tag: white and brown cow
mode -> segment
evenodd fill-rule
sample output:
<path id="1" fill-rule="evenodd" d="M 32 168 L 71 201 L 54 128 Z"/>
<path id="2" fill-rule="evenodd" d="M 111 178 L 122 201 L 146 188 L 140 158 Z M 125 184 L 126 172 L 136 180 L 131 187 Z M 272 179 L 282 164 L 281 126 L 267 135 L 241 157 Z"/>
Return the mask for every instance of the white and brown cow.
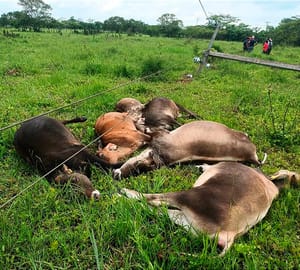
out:
<path id="1" fill-rule="evenodd" d="M 231 129 L 224 125 L 216 122 L 208 121 L 193 121 L 182 126 L 170 132 L 162 132 L 151 140 L 150 146 L 138 155 L 127 160 L 120 168 L 113 171 L 114 178 L 120 178 L 139 173 L 142 171 L 152 170 L 165 165 L 171 165 L 179 163 L 193 161 L 197 160 L 201 161 L 214 163 L 222 161 L 233 161 L 248 162 L 258 165 L 262 164 L 258 159 L 256 152 L 256 147 L 245 133 Z"/>
<path id="2" fill-rule="evenodd" d="M 120 191 L 128 197 L 140 200 L 144 198 L 150 205 L 157 206 L 165 205 L 168 209 L 168 214 L 171 220 L 177 224 L 181 225 L 195 233 L 199 232 L 203 232 L 207 234 L 212 238 L 217 237 L 217 241 L 218 247 L 222 249 L 221 256 L 227 251 L 237 237 L 245 233 L 252 227 L 264 218 L 268 211 L 273 201 L 277 196 L 279 192 L 279 188 L 267 177 L 264 174 L 257 170 L 237 162 L 221 162 L 214 165 L 202 165 L 203 172 L 197 180 L 192 188 L 187 190 L 167 193 L 149 194 L 138 193 L 137 191 L 126 189 Z M 288 185 L 300 185 L 300 179 L 299 174 L 287 171 L 281 171 L 271 177 L 274 181 L 284 179 L 282 187 Z"/>
<path id="3" fill-rule="evenodd" d="M 123 159 L 127 158 L 133 153 L 145 145 L 150 141 L 151 137 L 148 135 L 143 133 L 137 129 L 131 117 L 126 113 L 114 112 L 110 112 L 102 115 L 97 119 L 94 127 L 96 134 L 100 137 L 101 143 L 99 147 L 97 152 L 98 156 L 105 160 L 110 164 L 115 164 L 122 161 Z"/>

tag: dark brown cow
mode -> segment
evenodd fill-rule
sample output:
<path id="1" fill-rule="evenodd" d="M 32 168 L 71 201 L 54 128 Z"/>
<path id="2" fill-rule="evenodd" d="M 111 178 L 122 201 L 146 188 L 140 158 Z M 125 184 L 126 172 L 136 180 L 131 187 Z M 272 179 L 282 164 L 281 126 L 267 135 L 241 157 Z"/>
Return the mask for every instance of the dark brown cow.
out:
<path id="1" fill-rule="evenodd" d="M 166 130 L 171 130 L 175 127 L 180 125 L 176 120 L 180 112 L 185 112 L 190 116 L 194 118 L 199 118 L 196 114 L 188 110 L 182 106 L 167 98 L 163 97 L 156 97 L 144 105 L 137 100 L 132 98 L 124 98 L 119 101 L 115 107 L 116 111 L 121 112 L 127 112 L 131 116 L 134 121 L 137 128 L 142 132 L 151 134 L 157 131 Z"/>
<path id="2" fill-rule="evenodd" d="M 205 232 L 211 237 L 217 237 L 218 245 L 222 250 L 221 255 L 225 254 L 237 237 L 245 233 L 253 226 L 263 219 L 267 213 L 273 201 L 277 196 L 279 192 L 279 188 L 263 174 L 252 168 L 237 162 L 221 162 L 215 165 L 202 165 L 204 172 L 197 180 L 191 189 L 183 191 L 155 194 L 147 194 L 139 193 L 133 190 L 123 189 L 122 193 L 128 197 L 140 200 L 144 197 L 150 205 L 157 206 L 164 205 L 168 207 L 168 214 L 171 220 L 177 224 L 191 230 L 195 233 L 200 232 Z M 273 180 L 286 178 L 285 185 L 294 184 L 300 184 L 299 174 L 287 171 L 280 171 L 272 177 Z"/>
<path id="3" fill-rule="evenodd" d="M 115 178 L 119 178 L 126 177 L 132 174 L 145 170 L 152 170 L 160 167 L 164 165 L 172 165 L 178 163 L 193 161 L 198 160 L 207 162 L 232 161 L 248 162 L 260 165 L 256 152 L 256 148 L 245 133 L 231 129 L 224 125 L 216 122 L 208 121 L 193 121 L 178 128 L 168 133 L 162 133 L 152 139 L 150 146 L 137 156 L 131 158 L 127 161 L 118 169 L 114 170 L 113 174 Z"/>
<path id="4" fill-rule="evenodd" d="M 162 97 L 156 97 L 146 104 L 142 112 L 142 116 L 145 120 L 145 133 L 151 133 L 162 130 L 172 130 L 176 126 L 180 126 L 176 119 L 179 115 L 180 110 L 179 109 L 175 102 L 169 99 Z"/>
<path id="5" fill-rule="evenodd" d="M 101 144 L 97 152 L 99 156 L 104 159 L 111 164 L 115 164 L 122 161 L 123 159 L 127 158 L 138 149 L 144 146 L 150 141 L 151 137 L 143 133 L 137 129 L 131 117 L 126 113 L 113 112 L 109 112 L 101 116 L 96 120 L 95 127 L 95 131 L 98 136 L 100 136 Z"/>
<path id="6" fill-rule="evenodd" d="M 66 181 L 70 181 L 82 188 L 87 197 L 99 198 L 99 192 L 93 188 L 92 184 L 89 179 L 90 173 L 90 164 L 93 164 L 106 170 L 110 165 L 95 155 L 93 155 L 86 149 L 74 155 L 84 147 L 72 134 L 64 125 L 68 123 L 82 122 L 87 119 L 77 118 L 67 121 L 60 121 L 46 116 L 42 116 L 25 122 L 21 126 L 15 133 L 14 144 L 16 151 L 30 164 L 38 168 L 41 173 L 47 173 L 65 161 L 65 166 L 53 171 L 47 178 L 49 180 L 53 180 L 59 183 L 65 183 Z"/>

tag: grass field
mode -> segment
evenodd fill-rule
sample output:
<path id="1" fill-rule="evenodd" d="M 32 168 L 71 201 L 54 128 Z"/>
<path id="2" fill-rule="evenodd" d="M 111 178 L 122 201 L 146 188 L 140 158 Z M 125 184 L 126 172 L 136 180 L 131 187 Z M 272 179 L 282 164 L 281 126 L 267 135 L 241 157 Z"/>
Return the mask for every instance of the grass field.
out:
<path id="1" fill-rule="evenodd" d="M 93 126 L 98 116 L 113 109 L 116 102 L 123 97 L 133 97 L 145 102 L 156 96 L 164 96 L 172 99 L 197 113 L 204 119 L 221 122 L 232 128 L 246 132 L 257 146 L 260 158 L 265 151 L 269 156 L 263 169 L 266 174 L 271 174 L 280 169 L 300 171 L 300 127 L 299 123 L 300 93 L 300 73 L 296 72 L 218 59 L 210 59 L 211 66 L 196 76 L 198 66 L 192 62 L 196 52 L 200 54 L 207 48 L 209 40 L 170 39 L 141 36 L 123 36 L 119 38 L 105 35 L 85 36 L 63 31 L 62 35 L 55 33 L 22 33 L 16 38 L 0 37 L 0 108 L 1 128 L 51 110 L 64 107 L 49 114 L 52 118 L 65 119 L 80 115 L 88 117 L 88 122 L 68 126 L 83 143 L 87 144 L 95 138 Z M 238 240 L 223 258 L 218 257 L 215 242 L 202 233 L 197 237 L 170 222 L 165 209 L 161 211 L 116 195 L 120 187 L 126 187 L 149 193 L 180 190 L 191 187 L 200 174 L 192 164 L 161 169 L 119 181 L 113 180 L 111 175 L 93 168 L 92 182 L 102 194 L 100 201 L 90 201 L 67 185 L 62 188 L 49 183 L 23 161 L 15 152 L 12 143 L 18 125 L 0 131 L 0 205 L 7 204 L 0 208 L 0 269 L 300 269 L 300 238 L 299 189 L 284 190 L 273 204 L 265 219 Z M 260 43 L 249 56 L 296 64 L 300 64 L 300 48 L 274 47 L 271 56 L 262 55 Z M 216 40 L 215 48 L 222 52 L 244 55 L 241 43 L 224 42 Z M 191 82 L 181 82 L 184 74 L 195 74 Z M 8 201 L 35 181 L 34 185 L 12 201 Z M 138 79 L 161 69 L 161 74 L 145 79 Z M 182 123 L 189 121 L 183 117 L 178 120 Z M 78 102 L 92 95 L 96 97 Z M 91 151 L 95 151 L 96 145 L 91 145 Z"/>

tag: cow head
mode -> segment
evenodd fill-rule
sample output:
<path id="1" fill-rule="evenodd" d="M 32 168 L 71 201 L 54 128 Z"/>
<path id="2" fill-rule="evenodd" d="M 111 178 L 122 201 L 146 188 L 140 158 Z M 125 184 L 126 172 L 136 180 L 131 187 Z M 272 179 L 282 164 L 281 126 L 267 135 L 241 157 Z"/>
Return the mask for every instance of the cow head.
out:
<path id="1" fill-rule="evenodd" d="M 298 187 L 300 186 L 300 174 L 297 173 L 292 171 L 286 170 L 280 170 L 271 176 L 271 179 L 278 188 L 283 188 L 291 186 Z"/>
<path id="2" fill-rule="evenodd" d="M 74 172 L 64 164 L 58 175 L 54 179 L 56 183 L 60 184 L 64 184 L 68 182 L 69 182 L 76 187 L 78 187 L 80 191 L 81 191 L 89 198 L 98 200 L 100 197 L 100 192 L 94 188 L 89 178 L 85 175 L 81 173 L 75 172 Z"/>

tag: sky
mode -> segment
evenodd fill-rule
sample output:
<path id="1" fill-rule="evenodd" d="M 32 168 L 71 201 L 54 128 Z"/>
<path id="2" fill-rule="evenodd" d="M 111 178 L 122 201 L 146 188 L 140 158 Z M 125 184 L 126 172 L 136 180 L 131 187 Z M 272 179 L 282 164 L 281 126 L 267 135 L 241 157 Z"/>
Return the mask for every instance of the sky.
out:
<path id="1" fill-rule="evenodd" d="M 267 25 L 276 27 L 282 19 L 300 15 L 300 0 L 43 0 L 44 3 L 48 4 L 52 7 L 51 16 L 57 19 L 66 20 L 73 16 L 75 19 L 83 21 L 98 21 L 103 22 L 109 18 L 115 16 L 119 16 L 125 19 L 132 19 L 143 22 L 147 24 L 158 24 L 157 18 L 166 13 L 174 14 L 176 18 L 183 21 L 184 26 L 203 24 L 207 23 L 206 16 L 217 15 L 230 15 L 239 19 L 239 23 L 244 23 L 252 28 L 257 27 L 264 30 Z M 0 0 L 0 14 L 22 10 L 22 6 L 18 5 L 18 0 Z M 205 10 L 204 12 L 199 2 L 201 2 Z"/>

